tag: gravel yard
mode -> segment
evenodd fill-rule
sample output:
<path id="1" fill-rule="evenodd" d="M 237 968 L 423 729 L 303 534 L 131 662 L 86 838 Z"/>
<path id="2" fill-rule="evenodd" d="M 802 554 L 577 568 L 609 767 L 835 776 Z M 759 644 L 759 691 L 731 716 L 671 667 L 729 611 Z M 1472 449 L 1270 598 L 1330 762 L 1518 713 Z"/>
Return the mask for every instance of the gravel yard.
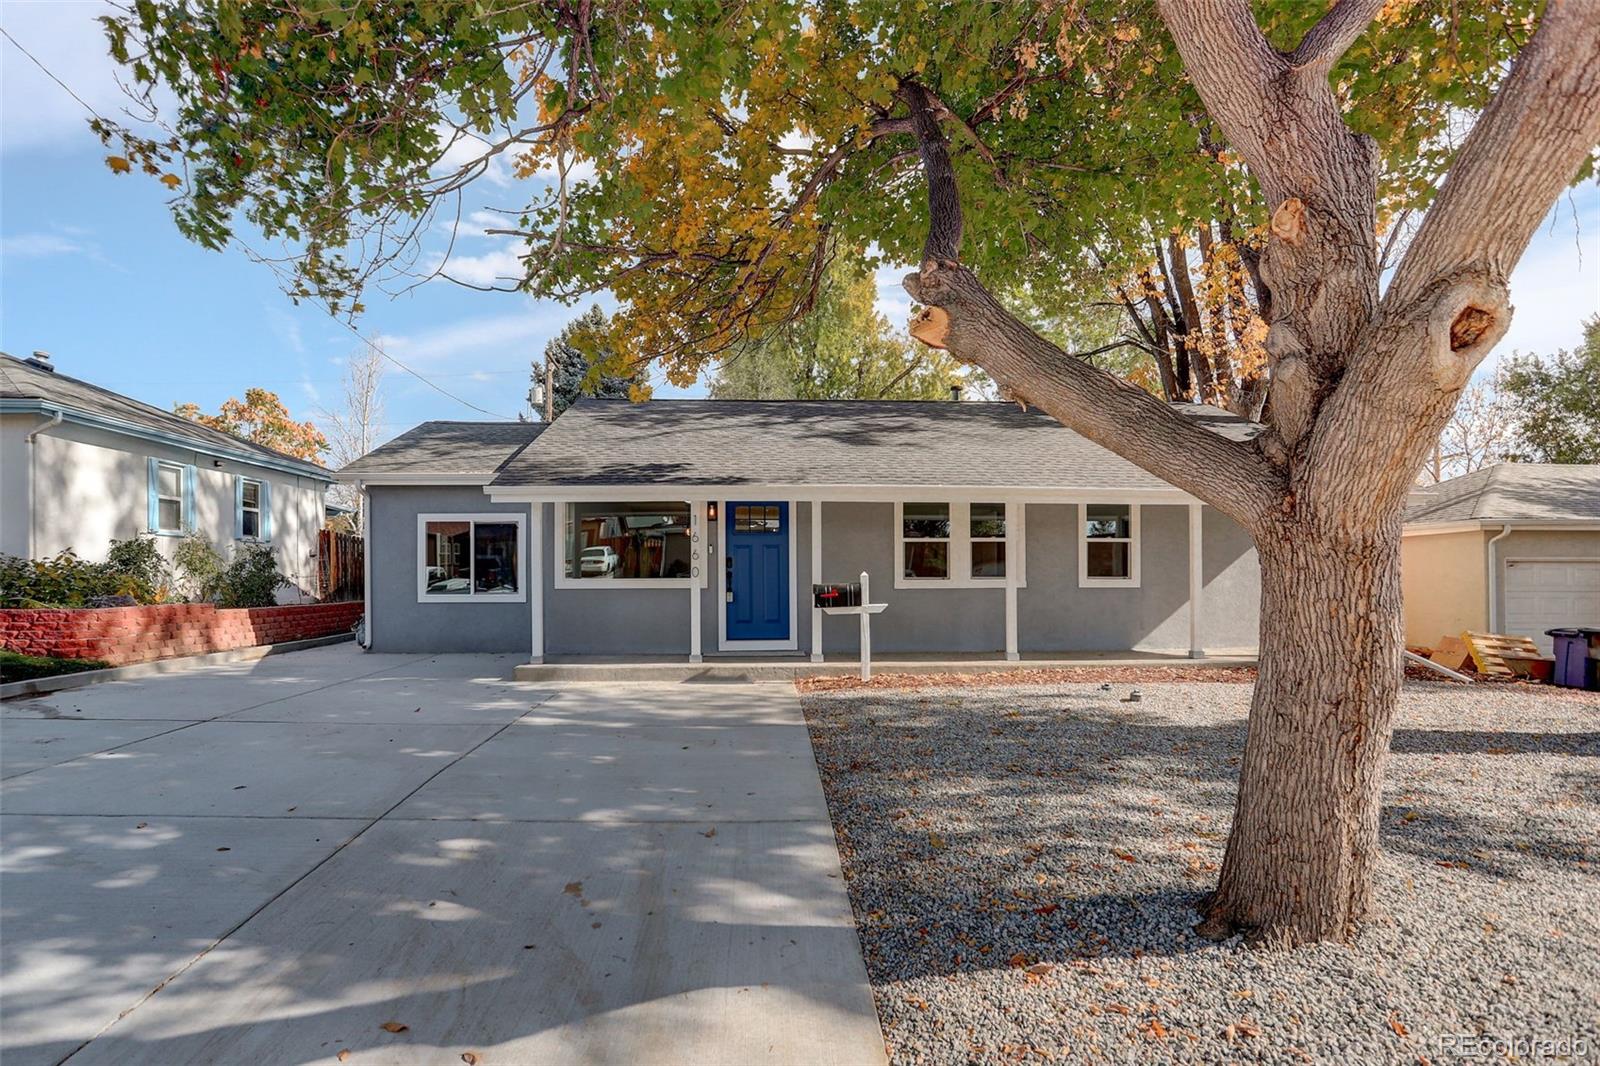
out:
<path id="1" fill-rule="evenodd" d="M 1214 882 L 1229 823 L 1250 691 L 1249 684 L 1141 684 L 1142 702 L 1124 702 L 1130 684 L 811 691 L 803 696 L 884 1033 L 893 1063 L 1077 1060 L 1120 1062 L 1445 1063 L 1488 1049 L 1490 1060 L 1600 1062 L 1600 697 L 1556 690 L 1411 682 L 1405 687 L 1388 775 L 1379 898 L 1388 911 L 1352 948 L 1328 946 L 1275 955 L 1194 935 L 1194 904 Z"/>

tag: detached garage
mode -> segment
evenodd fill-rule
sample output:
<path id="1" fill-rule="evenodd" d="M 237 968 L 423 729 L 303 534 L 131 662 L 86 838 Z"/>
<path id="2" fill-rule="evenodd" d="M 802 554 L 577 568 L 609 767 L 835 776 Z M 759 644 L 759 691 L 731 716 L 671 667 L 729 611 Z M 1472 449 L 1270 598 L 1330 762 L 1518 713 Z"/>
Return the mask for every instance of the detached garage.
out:
<path id="1" fill-rule="evenodd" d="M 1444 635 L 1456 635 L 1466 630 L 1529 636 L 1548 655 L 1552 644 L 1545 630 L 1562 626 L 1600 626 L 1600 465 L 1502 464 L 1416 491 L 1408 509 L 1402 551 L 1407 643 L 1432 646 Z"/>

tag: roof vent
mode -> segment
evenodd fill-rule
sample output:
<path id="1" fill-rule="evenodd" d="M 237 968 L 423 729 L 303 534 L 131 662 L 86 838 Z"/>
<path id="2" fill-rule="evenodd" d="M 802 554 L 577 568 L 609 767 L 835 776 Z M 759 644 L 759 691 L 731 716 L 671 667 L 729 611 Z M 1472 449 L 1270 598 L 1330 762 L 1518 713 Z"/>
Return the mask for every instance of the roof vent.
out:
<path id="1" fill-rule="evenodd" d="M 35 350 L 29 358 L 23 361 L 27 364 L 43 371 L 53 373 L 54 367 L 49 353 L 41 350 Z"/>
<path id="2" fill-rule="evenodd" d="M 950 386 L 950 398 L 952 401 L 959 402 L 963 400 L 963 388 L 961 384 L 954 384 Z"/>

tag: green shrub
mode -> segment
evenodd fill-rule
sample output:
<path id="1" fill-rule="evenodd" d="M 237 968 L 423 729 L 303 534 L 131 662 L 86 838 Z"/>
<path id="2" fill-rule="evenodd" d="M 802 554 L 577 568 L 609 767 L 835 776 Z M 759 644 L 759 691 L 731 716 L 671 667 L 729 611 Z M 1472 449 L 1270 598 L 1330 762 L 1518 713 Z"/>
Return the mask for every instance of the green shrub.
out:
<path id="1" fill-rule="evenodd" d="M 138 582 L 141 587 L 149 590 L 152 598 L 142 599 L 137 592 L 127 592 L 141 602 L 160 602 L 169 598 L 172 575 L 169 563 L 159 550 L 153 537 L 135 537 L 125 540 L 113 540 L 109 550 L 106 565 L 112 572 L 126 575 Z"/>
<path id="2" fill-rule="evenodd" d="M 220 582 L 224 569 L 224 560 L 204 535 L 190 534 L 181 540 L 174 553 L 173 562 L 190 600 L 209 602 L 217 599 L 220 591 Z"/>
<path id="3" fill-rule="evenodd" d="M 109 663 L 96 660 L 66 659 L 25 655 L 0 649 L 0 681 L 11 682 L 105 668 L 109 667 Z"/>
<path id="4" fill-rule="evenodd" d="M 137 576 L 116 570 L 110 563 L 90 563 L 79 558 L 69 549 L 47 560 L 27 560 L 11 556 L 0 557 L 0 605 L 11 607 L 41 605 L 52 607 L 82 607 L 101 597 L 130 596 L 140 603 L 156 602 L 156 591 Z"/>
<path id="5" fill-rule="evenodd" d="M 277 590 L 291 584 L 278 570 L 271 548 L 259 545 L 241 545 L 235 552 L 232 560 L 219 576 L 217 600 L 220 607 L 262 607 L 275 605 Z"/>

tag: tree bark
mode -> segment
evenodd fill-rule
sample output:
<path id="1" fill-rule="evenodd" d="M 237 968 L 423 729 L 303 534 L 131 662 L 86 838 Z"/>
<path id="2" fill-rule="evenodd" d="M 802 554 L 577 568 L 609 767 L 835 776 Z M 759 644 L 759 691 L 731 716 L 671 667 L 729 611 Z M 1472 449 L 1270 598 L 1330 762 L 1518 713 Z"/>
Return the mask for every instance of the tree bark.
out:
<path id="1" fill-rule="evenodd" d="M 1259 264 L 1258 293 L 1268 324 L 1271 433 L 1239 446 L 1200 428 L 1182 406 L 1166 404 L 1067 355 L 1010 314 L 958 260 L 961 209 L 943 140 L 928 102 L 908 93 L 929 184 L 929 256 L 905 288 L 937 314 L 940 345 L 1088 438 L 1213 505 L 1249 530 L 1258 552 L 1262 578 L 1260 658 L 1233 825 L 1217 889 L 1206 902 L 1201 930 L 1218 936 L 1237 930 L 1279 946 L 1350 937 L 1371 911 L 1383 771 L 1401 677 L 1402 634 L 1398 547 L 1405 495 L 1473 371 L 1510 324 L 1507 278 L 1539 221 L 1600 139 L 1600 8 L 1590 0 L 1548 0 L 1537 31 L 1470 135 L 1380 303 L 1375 230 L 1376 172 L 1371 144 L 1347 128 L 1328 73 L 1383 0 L 1339 0 L 1292 53 L 1278 52 L 1262 36 L 1247 0 L 1158 0 L 1159 8 L 1206 108 L 1245 160 L 1272 209 L 1271 235 Z"/>
<path id="2" fill-rule="evenodd" d="M 1218 886 L 1202 907 L 1201 933 L 1222 936 L 1241 931 L 1253 941 L 1280 947 L 1351 936 L 1372 910 L 1372 875 L 1379 856 L 1378 831 L 1382 780 L 1402 670 L 1403 637 L 1398 559 L 1399 521 L 1370 536 L 1335 536 L 1287 521 L 1257 540 L 1261 569 L 1261 650 L 1235 812 Z"/>

